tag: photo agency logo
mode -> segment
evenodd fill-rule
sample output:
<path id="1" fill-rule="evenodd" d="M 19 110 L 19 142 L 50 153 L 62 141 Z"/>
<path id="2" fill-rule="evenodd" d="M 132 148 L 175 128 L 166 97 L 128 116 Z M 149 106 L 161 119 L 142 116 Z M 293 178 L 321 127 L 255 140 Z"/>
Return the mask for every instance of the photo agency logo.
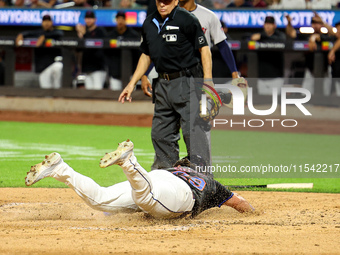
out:
<path id="1" fill-rule="evenodd" d="M 254 105 L 254 95 L 253 88 L 247 86 L 247 92 L 245 95 L 239 86 L 230 84 L 215 84 L 214 88 L 205 84 L 202 89 L 206 93 L 201 95 L 201 116 L 209 116 L 210 112 L 210 109 L 220 103 L 219 106 L 226 105 L 232 109 L 233 116 L 245 116 L 245 103 L 250 113 L 256 116 L 262 116 L 261 118 L 252 118 L 248 120 L 244 119 L 240 121 L 239 119 L 236 121 L 232 119 L 216 118 L 216 116 L 210 118 L 213 127 L 232 127 L 237 126 L 255 128 L 260 128 L 266 125 L 270 125 L 272 127 L 279 125 L 283 127 L 292 128 L 297 126 L 299 122 L 295 119 L 279 118 L 269 118 L 280 106 L 280 116 L 287 116 L 287 106 L 290 105 L 299 109 L 303 115 L 308 116 L 312 115 L 306 108 L 304 104 L 309 102 L 311 98 L 311 94 L 310 91 L 304 88 L 298 88 L 288 87 L 280 88 L 280 94 L 277 88 L 272 88 L 272 103 L 269 109 L 257 109 Z M 222 94 L 226 94 L 216 91 L 225 90 L 228 89 L 232 95 L 231 103 L 227 104 L 221 100 Z M 280 96 L 281 104 L 278 103 L 278 96 Z M 206 99 L 208 94 L 211 100 Z M 294 98 L 289 98 L 290 95 L 294 95 Z M 266 119 L 262 117 L 267 115 Z"/>

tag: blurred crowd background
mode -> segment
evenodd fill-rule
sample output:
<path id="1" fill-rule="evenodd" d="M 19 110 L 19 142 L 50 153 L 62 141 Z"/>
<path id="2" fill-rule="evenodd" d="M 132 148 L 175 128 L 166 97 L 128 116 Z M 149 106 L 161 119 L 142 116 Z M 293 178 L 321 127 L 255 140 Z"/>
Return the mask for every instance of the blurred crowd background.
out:
<path id="1" fill-rule="evenodd" d="M 302 9 L 325 9 L 338 8 L 340 1 L 334 0 L 199 0 L 196 2 L 210 9 L 241 8 L 261 8 L 284 9 L 295 9 L 293 8 Z M 59 8 L 59 5 L 78 7 L 92 7 L 99 8 L 97 7 L 114 8 L 140 8 L 146 5 L 150 5 L 149 0 L 72 0 L 74 1 L 68 0 L 0 0 L 0 6 L 26 7 L 35 8 Z"/>
<path id="2" fill-rule="evenodd" d="M 0 26 L 2 36 L 12 36 L 15 40 L 15 84 L 5 84 L 6 66 L 4 60 L 7 54 L 5 48 L 0 45 L 0 85 L 22 87 L 38 87 L 46 89 L 58 89 L 64 87 L 82 88 L 96 90 L 107 89 L 120 91 L 123 87 L 122 74 L 125 69 L 133 71 L 136 66 L 140 54 L 137 46 L 130 48 L 128 56 L 130 60 L 126 63 L 126 55 L 121 48 L 105 48 L 101 49 L 73 48 L 66 68 L 61 47 L 49 48 L 43 47 L 48 39 L 59 40 L 66 38 L 74 38 L 78 40 L 101 38 L 105 40 L 120 39 L 136 41 L 140 40 L 141 28 L 128 26 L 126 20 L 126 10 L 137 9 L 146 9 L 148 13 L 155 10 L 155 0 L 5 0 L 0 0 L 0 8 L 42 8 L 49 9 L 86 8 L 85 24 L 79 24 L 73 27 L 54 27 L 52 16 L 46 15 L 42 18 L 41 27 L 18 26 Z M 257 78 L 258 94 L 270 94 L 272 87 L 281 87 L 287 84 L 308 88 L 313 94 L 315 78 L 321 78 L 322 94 L 340 96 L 340 55 L 338 51 L 340 47 L 340 23 L 330 24 L 324 21 L 317 13 L 321 10 L 337 10 L 340 5 L 340 1 L 331 0 L 198 0 L 196 2 L 212 10 L 223 10 L 232 8 L 236 11 L 249 10 L 257 8 L 290 10 L 294 9 L 314 11 L 314 15 L 311 19 L 309 27 L 293 27 L 291 23 L 291 17 L 285 16 L 287 26 L 278 28 L 274 16 L 267 16 L 262 28 L 237 29 L 233 28 L 229 29 L 227 24 L 221 21 L 221 25 L 229 41 L 250 42 L 248 41 L 283 43 L 298 41 L 305 41 L 308 49 L 304 51 L 286 51 L 281 49 L 268 51 L 257 50 L 255 58 L 251 57 L 247 51 L 237 50 L 233 51 L 241 75 L 250 78 Z M 95 13 L 96 9 L 113 9 L 118 11 L 115 17 L 116 27 L 101 27 L 96 25 L 97 18 Z M 213 77 L 224 78 L 230 77 L 230 73 L 218 51 L 213 48 Z M 24 38 L 37 38 L 36 47 L 24 47 L 23 42 Z M 65 68 L 69 69 L 71 83 L 64 85 L 62 77 L 65 73 Z M 333 46 L 321 51 L 324 41 Z M 150 78 L 156 77 L 155 72 L 150 72 Z"/>

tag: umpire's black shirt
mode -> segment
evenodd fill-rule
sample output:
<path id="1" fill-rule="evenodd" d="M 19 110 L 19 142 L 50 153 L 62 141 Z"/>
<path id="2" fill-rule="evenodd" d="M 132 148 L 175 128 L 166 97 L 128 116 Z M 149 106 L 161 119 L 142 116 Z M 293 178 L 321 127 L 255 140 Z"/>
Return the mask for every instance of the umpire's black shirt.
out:
<path id="1" fill-rule="evenodd" d="M 198 20 L 195 16 L 184 9 L 176 6 L 165 20 L 162 19 L 160 14 L 157 11 L 147 17 L 143 24 L 142 35 L 143 40 L 141 44 L 141 48 L 142 52 L 150 57 L 154 64 L 157 72 L 165 72 L 170 73 L 175 72 L 192 67 L 200 63 L 200 60 L 195 53 L 198 49 L 208 45 L 205 38 L 200 24 Z"/>

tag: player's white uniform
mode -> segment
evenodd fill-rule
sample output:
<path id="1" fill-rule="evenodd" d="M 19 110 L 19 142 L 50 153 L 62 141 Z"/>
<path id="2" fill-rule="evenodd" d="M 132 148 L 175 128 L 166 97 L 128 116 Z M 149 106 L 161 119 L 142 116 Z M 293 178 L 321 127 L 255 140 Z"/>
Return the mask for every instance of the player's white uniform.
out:
<path id="1" fill-rule="evenodd" d="M 139 165 L 135 156 L 133 155 L 121 166 L 128 180 L 109 187 L 102 187 L 90 178 L 83 175 L 75 171 L 67 164 L 63 161 L 55 166 L 50 176 L 64 183 L 74 190 L 88 205 L 94 209 L 106 212 L 116 212 L 120 210 L 137 211 L 139 208 L 157 218 L 170 218 L 177 217 L 186 212 L 190 212 L 194 206 L 195 202 L 191 188 L 182 180 L 173 174 L 165 170 L 157 170 L 149 173 Z"/>
<path id="2" fill-rule="evenodd" d="M 226 39 L 226 36 L 223 31 L 221 23 L 218 19 L 216 15 L 210 10 L 198 4 L 196 4 L 196 9 L 190 12 L 193 14 L 197 17 L 200 23 L 204 33 L 207 41 L 210 47 L 211 47 L 216 44 L 217 44 Z"/>

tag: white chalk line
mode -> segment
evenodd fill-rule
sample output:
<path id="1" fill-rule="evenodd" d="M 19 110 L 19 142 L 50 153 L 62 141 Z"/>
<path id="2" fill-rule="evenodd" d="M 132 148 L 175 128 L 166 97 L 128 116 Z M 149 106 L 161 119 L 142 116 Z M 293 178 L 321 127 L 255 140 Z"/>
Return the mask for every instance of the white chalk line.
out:
<path id="1" fill-rule="evenodd" d="M 105 149 L 99 149 L 94 147 L 88 146 L 61 145 L 59 144 L 33 143 L 21 143 L 9 140 L 0 139 L 0 161 L 10 161 L 14 160 L 19 161 L 29 161 L 32 159 L 39 159 L 43 156 L 52 152 L 55 151 L 61 154 L 64 159 L 69 159 L 92 160 L 97 159 L 103 156 L 106 152 L 110 152 L 115 150 L 115 148 Z M 145 151 L 145 150 L 136 148 L 134 151 L 136 156 L 149 157 L 148 161 L 152 160 L 154 156 L 154 152 Z M 26 150 L 37 151 L 33 153 L 27 154 Z"/>

